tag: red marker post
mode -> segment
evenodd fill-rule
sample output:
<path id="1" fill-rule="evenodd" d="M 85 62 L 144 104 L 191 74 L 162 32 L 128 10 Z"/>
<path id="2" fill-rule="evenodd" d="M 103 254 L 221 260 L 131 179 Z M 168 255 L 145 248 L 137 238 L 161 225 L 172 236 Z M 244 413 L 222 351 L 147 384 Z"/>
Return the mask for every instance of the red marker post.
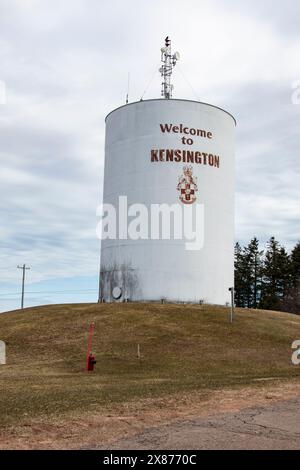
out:
<path id="1" fill-rule="evenodd" d="M 90 325 L 89 335 L 88 346 L 87 356 L 86 369 L 88 372 L 90 369 L 90 357 L 92 344 L 93 334 L 94 336 L 95 325 L 93 321 Z"/>

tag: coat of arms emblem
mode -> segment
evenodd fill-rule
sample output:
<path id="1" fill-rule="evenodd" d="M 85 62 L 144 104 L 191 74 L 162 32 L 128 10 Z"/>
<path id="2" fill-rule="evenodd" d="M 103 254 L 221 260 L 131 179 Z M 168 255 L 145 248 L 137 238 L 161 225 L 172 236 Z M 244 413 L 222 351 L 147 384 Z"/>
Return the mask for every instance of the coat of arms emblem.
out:
<path id="1" fill-rule="evenodd" d="M 191 165 L 183 167 L 183 175 L 179 176 L 179 181 L 177 186 L 177 190 L 181 192 L 179 198 L 184 204 L 193 204 L 196 200 L 196 192 L 198 191 L 197 182 L 197 178 L 193 176 L 193 169 Z"/>

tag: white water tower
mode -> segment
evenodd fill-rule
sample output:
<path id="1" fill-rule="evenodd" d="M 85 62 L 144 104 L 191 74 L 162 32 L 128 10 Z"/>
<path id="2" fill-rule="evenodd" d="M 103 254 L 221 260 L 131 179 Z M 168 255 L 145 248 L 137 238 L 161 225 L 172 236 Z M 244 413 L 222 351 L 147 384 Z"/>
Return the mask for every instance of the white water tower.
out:
<path id="1" fill-rule="evenodd" d="M 116 237 L 101 240 L 100 301 L 149 301 L 200 302 L 223 305 L 230 301 L 229 287 L 234 284 L 234 150 L 236 121 L 231 114 L 216 106 L 195 101 L 172 98 L 171 73 L 179 57 L 179 53 L 171 54 L 171 42 L 166 38 L 165 46 L 161 49 L 162 59 L 162 98 L 141 101 L 124 105 L 110 112 L 106 118 L 105 160 L 103 202 L 116 208 L 117 222 L 124 221 L 124 211 L 127 210 L 127 225 L 139 218 L 144 224 L 135 237 L 131 237 L 122 230 Z M 160 208 L 169 209 L 171 225 L 174 233 L 176 211 L 199 211 L 201 217 L 196 229 L 201 242 L 198 248 L 187 249 L 187 238 L 170 237 L 152 236 L 150 227 L 153 214 L 160 213 Z M 145 226 L 145 211 L 149 211 L 148 226 Z M 139 215 L 137 207 L 145 208 Z"/>

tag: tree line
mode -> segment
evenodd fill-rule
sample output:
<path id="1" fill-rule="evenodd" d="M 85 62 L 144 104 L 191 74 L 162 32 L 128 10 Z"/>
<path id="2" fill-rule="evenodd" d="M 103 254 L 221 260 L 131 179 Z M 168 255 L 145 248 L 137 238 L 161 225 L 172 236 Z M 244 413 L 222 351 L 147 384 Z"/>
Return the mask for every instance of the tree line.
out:
<path id="1" fill-rule="evenodd" d="M 300 314 L 300 242 L 298 242 L 289 254 L 284 247 L 272 236 L 268 242 L 265 250 L 260 250 L 258 238 L 253 237 L 247 246 L 242 247 L 238 242 L 235 246 L 235 304 L 239 307 L 267 309 L 270 310 L 279 310 L 293 313 Z"/>

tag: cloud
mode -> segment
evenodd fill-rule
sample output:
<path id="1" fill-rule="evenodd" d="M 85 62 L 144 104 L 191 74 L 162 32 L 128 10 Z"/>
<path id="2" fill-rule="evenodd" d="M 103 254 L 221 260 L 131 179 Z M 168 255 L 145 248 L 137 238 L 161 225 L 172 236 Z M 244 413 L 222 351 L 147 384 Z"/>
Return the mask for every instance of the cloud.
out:
<path id="1" fill-rule="evenodd" d="M 66 0 L 1 0 L 0 39 L 1 80 L 6 82 L 7 104 L 0 105 L 1 159 L 0 185 L 1 245 L 0 275 L 4 285 L 15 285 L 20 279 L 15 265 L 26 262 L 31 265 L 30 282 L 74 276 L 97 276 L 99 260 L 99 242 L 95 236 L 96 208 L 101 198 L 104 157 L 104 120 L 107 113 L 125 103 L 128 71 L 130 74 L 129 101 L 139 100 L 151 77 L 157 71 L 146 92 L 145 99 L 160 96 L 160 78 L 158 73 L 161 42 L 168 33 L 172 37 L 174 48 L 181 52 L 182 59 L 174 71 L 175 97 L 207 101 L 227 109 L 237 117 L 237 206 L 236 237 L 245 243 L 255 234 L 264 240 L 273 234 L 289 247 L 298 239 L 299 200 L 298 179 L 299 119 L 300 107 L 291 103 L 292 82 L 299 78 L 300 31 L 296 25 L 300 8 L 297 2 L 276 2 L 197 1 L 149 2 L 113 0 L 109 2 L 75 0 L 71 2 Z"/>

